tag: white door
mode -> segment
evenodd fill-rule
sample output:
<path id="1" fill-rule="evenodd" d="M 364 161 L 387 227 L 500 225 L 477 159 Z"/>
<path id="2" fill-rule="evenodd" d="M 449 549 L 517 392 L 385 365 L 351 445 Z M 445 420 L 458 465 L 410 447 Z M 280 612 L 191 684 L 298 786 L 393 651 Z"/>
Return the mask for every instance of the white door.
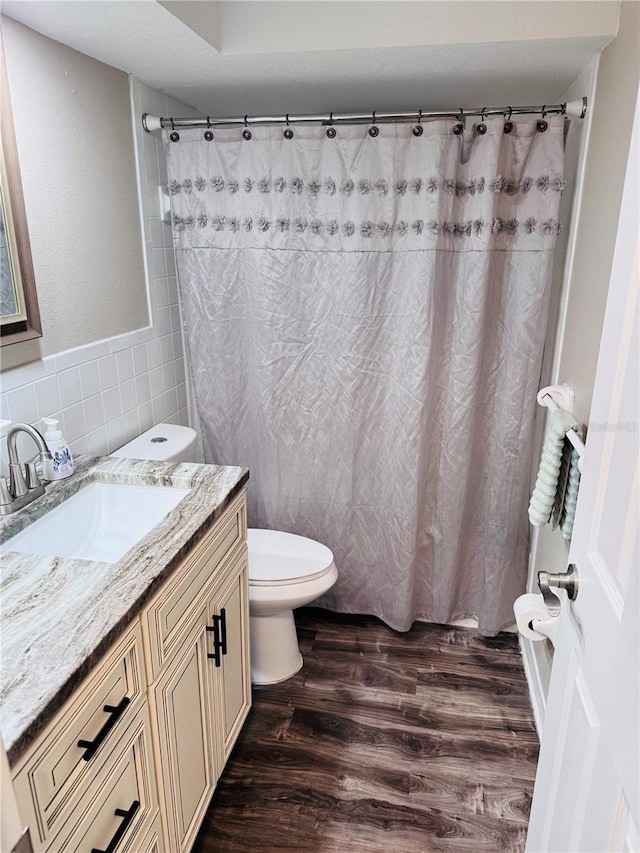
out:
<path id="1" fill-rule="evenodd" d="M 638 210 L 640 120 L 637 106 L 596 378 L 587 444 L 569 561 L 579 568 L 579 592 L 571 603 L 561 591 L 562 604 L 527 842 L 529 853 L 581 851 L 640 851 L 640 630 L 638 518 L 639 464 L 638 437 L 639 408 L 638 269 L 640 228 Z"/>

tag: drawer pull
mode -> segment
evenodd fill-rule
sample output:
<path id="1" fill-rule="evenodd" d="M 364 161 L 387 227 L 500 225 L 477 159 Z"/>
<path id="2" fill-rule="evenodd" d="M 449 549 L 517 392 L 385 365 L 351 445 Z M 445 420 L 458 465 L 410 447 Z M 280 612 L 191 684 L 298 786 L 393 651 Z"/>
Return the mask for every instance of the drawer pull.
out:
<path id="1" fill-rule="evenodd" d="M 120 841 L 126 832 L 140 806 L 140 802 L 135 799 L 128 810 L 115 809 L 114 815 L 118 817 L 122 817 L 122 821 L 113 836 L 107 847 L 103 850 L 96 848 L 92 848 L 91 853 L 114 853 Z"/>
<path id="2" fill-rule="evenodd" d="M 103 711 L 109 714 L 108 718 L 105 722 L 93 741 L 89 741 L 81 739 L 77 743 L 78 747 L 86 749 L 82 757 L 85 761 L 89 761 L 93 757 L 131 701 L 129 697 L 125 696 L 117 706 L 107 705 L 103 705 Z"/>

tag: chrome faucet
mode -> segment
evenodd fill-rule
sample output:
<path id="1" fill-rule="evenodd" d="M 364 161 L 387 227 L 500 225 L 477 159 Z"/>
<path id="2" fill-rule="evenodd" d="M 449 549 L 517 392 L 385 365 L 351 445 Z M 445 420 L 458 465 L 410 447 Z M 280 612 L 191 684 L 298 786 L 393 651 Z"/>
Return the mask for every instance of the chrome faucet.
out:
<path id="1" fill-rule="evenodd" d="M 52 458 L 45 441 L 40 432 L 28 424 L 19 423 L 14 425 L 8 430 L 7 441 L 9 464 L 9 478 L 0 477 L 0 516 L 11 514 L 24 507 L 37 498 L 45 494 L 45 489 L 36 469 L 36 459 L 44 462 Z M 24 465 L 18 460 L 17 445 L 17 437 L 21 431 L 30 436 L 37 445 L 39 453 Z"/>

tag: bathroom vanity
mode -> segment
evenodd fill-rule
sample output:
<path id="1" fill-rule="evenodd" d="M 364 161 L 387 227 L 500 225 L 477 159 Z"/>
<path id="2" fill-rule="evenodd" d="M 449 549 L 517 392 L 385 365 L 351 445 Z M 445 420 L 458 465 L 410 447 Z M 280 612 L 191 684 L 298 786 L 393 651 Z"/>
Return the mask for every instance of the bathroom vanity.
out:
<path id="1" fill-rule="evenodd" d="M 144 853 L 190 850 L 227 758 L 250 708 L 249 626 L 245 496 L 243 486 L 248 476 L 246 469 L 108 459 L 82 461 L 75 476 L 48 489 L 44 507 L 39 501 L 0 528 L 3 541 L 87 484 L 97 481 L 189 489 L 187 496 L 133 548 L 115 563 L 15 553 L 2 548 L 2 686 L 0 694 L 0 723 L 23 822 L 28 823 L 35 851 L 98 851 Z"/>

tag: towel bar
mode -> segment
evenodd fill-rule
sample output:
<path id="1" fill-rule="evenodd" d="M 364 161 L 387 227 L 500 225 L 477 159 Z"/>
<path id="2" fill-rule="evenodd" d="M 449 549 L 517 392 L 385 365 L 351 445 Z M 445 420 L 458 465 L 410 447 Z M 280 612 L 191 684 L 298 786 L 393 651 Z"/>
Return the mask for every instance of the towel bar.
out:
<path id="1" fill-rule="evenodd" d="M 546 407 L 552 412 L 562 408 L 572 411 L 574 395 L 573 391 L 565 384 L 557 386 L 548 386 L 541 389 L 537 395 L 537 400 L 539 404 Z M 567 438 L 575 449 L 579 455 L 578 470 L 582 473 L 582 467 L 585 450 L 585 444 L 576 429 L 570 429 L 567 433 Z"/>

